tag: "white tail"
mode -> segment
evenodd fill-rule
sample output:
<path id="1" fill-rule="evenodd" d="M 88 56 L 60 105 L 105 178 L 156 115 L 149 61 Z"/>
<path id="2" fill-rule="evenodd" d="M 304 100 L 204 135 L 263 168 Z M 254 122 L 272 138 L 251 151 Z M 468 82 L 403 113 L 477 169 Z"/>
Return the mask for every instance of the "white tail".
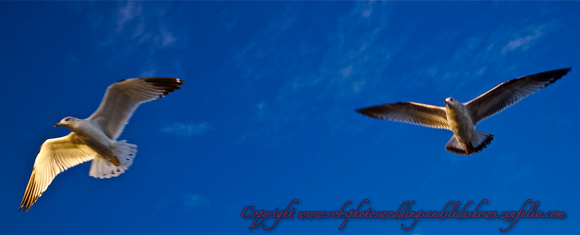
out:
<path id="1" fill-rule="evenodd" d="M 118 176 L 126 171 L 132 164 L 137 151 L 136 150 L 137 146 L 133 144 L 127 143 L 126 140 L 114 142 L 112 149 L 113 155 L 117 157 L 119 161 L 119 166 L 116 166 L 109 161 L 104 158 L 99 156 L 93 159 L 90 170 L 89 175 L 96 178 L 109 178 Z"/>
<path id="2" fill-rule="evenodd" d="M 459 140 L 456 135 L 453 135 L 446 145 L 445 149 L 449 151 L 457 154 L 466 155 L 471 155 L 480 151 L 487 147 L 493 139 L 494 135 L 477 130 L 477 139 L 474 139 L 472 143 L 465 143 Z"/>

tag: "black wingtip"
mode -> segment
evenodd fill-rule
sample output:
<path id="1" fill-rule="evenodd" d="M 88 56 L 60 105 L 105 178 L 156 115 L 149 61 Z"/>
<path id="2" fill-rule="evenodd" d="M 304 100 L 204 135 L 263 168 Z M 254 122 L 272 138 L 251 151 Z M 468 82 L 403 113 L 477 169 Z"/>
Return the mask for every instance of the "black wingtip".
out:
<path id="1" fill-rule="evenodd" d="M 565 68 L 553 70 L 548 71 L 536 74 L 537 75 L 552 77 L 557 78 L 557 79 L 560 78 L 570 72 L 572 68 L 570 66 L 569 68 Z"/>
<path id="2" fill-rule="evenodd" d="M 544 87 L 546 87 L 554 83 L 560 79 L 564 76 L 570 71 L 571 71 L 571 67 L 567 68 L 565 68 L 548 71 L 532 75 L 529 76 L 533 76 L 541 79 L 549 79 L 545 85 Z"/>
<path id="3" fill-rule="evenodd" d="M 558 69 L 554 70 L 545 72 L 543 73 L 549 73 L 553 74 L 557 76 L 563 76 L 570 72 L 572 68 L 573 67 L 570 67 L 566 68 Z"/>
<path id="4" fill-rule="evenodd" d="M 550 77 L 559 78 L 567 74 L 573 68 L 569 67 L 568 68 L 564 68 L 546 71 L 529 75 L 520 77 L 521 78 L 532 76 L 541 77 Z"/>
<path id="5" fill-rule="evenodd" d="M 370 106 L 356 109 L 354 111 L 364 116 L 372 118 L 383 119 L 384 119 L 381 114 L 385 112 L 385 107 L 388 106 L 393 106 L 406 105 L 410 103 L 408 102 L 396 102 L 394 103 L 386 104 Z"/>
<path id="6" fill-rule="evenodd" d="M 183 80 L 178 78 L 164 77 L 149 77 L 145 78 L 141 78 L 145 81 L 151 83 L 155 86 L 160 88 L 163 89 L 163 90 L 162 94 L 158 97 L 160 98 L 176 90 L 179 90 L 183 84 Z"/>
<path id="7" fill-rule="evenodd" d="M 367 107 L 355 109 L 355 113 L 356 112 L 364 116 L 373 118 L 377 118 L 377 114 L 376 116 L 373 111 L 372 111 L 375 106 L 370 106 L 372 107 Z"/>

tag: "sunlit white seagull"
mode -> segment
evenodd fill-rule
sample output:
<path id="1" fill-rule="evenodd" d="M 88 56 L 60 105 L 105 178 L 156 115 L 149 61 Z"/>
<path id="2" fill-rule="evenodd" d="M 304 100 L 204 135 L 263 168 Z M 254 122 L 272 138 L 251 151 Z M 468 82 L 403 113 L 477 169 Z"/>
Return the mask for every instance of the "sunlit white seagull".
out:
<path id="1" fill-rule="evenodd" d="M 73 131 L 69 134 L 59 138 L 48 139 L 42 145 L 36 158 L 32 172 L 19 209 L 27 212 L 47 188 L 56 175 L 71 167 L 87 161 L 93 160 L 90 170 L 89 175 L 98 178 L 106 178 L 115 177 L 125 172 L 132 163 L 136 153 L 136 145 L 128 143 L 124 140 L 116 141 L 136 108 L 142 103 L 160 98 L 180 88 L 183 83 L 181 79 L 162 77 L 150 77 L 128 79 L 117 82 L 109 86 L 99 107 L 88 119 L 80 119 L 72 117 L 66 117 L 54 126 L 64 126 Z"/>
<path id="2" fill-rule="evenodd" d="M 475 126 L 481 121 L 491 116 L 516 103 L 524 98 L 553 83 L 569 72 L 572 68 L 565 68 L 531 75 L 517 78 L 503 83 L 474 99 L 466 103 L 461 103 L 451 97 L 445 99 L 445 107 L 436 106 L 412 102 L 401 102 L 374 106 L 358 109 L 355 111 L 367 116 L 380 119 L 403 122 L 437 128 L 450 130 L 454 133 L 444 149 L 457 154 L 470 155 L 479 152 L 492 142 L 493 135 L 475 129 Z"/>

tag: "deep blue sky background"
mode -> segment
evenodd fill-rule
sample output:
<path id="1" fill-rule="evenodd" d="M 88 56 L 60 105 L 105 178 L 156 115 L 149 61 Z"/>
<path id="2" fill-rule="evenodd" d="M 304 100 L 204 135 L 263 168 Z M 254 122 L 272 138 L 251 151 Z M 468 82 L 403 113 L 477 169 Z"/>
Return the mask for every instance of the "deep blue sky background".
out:
<path id="1" fill-rule="evenodd" d="M 340 232 L 341 218 L 312 221 L 293 219 L 280 221 L 273 231 L 249 230 L 252 220 L 241 218 L 241 211 L 249 205 L 268 210 L 285 207 L 293 199 L 301 200 L 295 210 L 337 210 L 349 199 L 355 204 L 367 198 L 375 210 L 396 210 L 404 200 L 415 200 L 414 210 L 441 210 L 448 201 L 490 200 L 483 210 L 518 210 L 526 199 L 540 201 L 539 211 L 565 210 L 566 220 L 522 219 L 506 234 L 580 234 L 578 126 L 580 31 L 580 2 L 227 2 L 0 2 L 0 121 L 3 125 L 0 147 L 0 233 L 111 234 L 136 233 L 240 234 L 363 233 L 386 234 L 495 234 L 510 224 L 502 220 L 420 220 L 410 232 L 401 230 L 401 223 L 410 224 L 411 220 L 350 220 Z M 89 162 L 59 174 L 45 193 L 26 214 L 17 211 L 38 150 L 45 139 L 64 136 L 69 130 L 51 126 L 67 115 L 86 118 L 97 108 L 107 86 L 121 79 L 147 76 L 169 76 L 184 79 L 183 89 L 139 108 L 120 138 L 139 146 L 135 164 L 121 177 L 105 180 L 88 177 Z M 442 106 L 445 98 L 451 96 L 465 102 L 507 80 L 520 76 L 571 66 L 573 70 L 557 83 L 478 125 L 478 129 L 496 135 L 492 145 L 474 156 L 458 156 L 443 150 L 452 132 L 367 118 L 354 112 L 355 108 L 391 102 L 413 101 Z"/>

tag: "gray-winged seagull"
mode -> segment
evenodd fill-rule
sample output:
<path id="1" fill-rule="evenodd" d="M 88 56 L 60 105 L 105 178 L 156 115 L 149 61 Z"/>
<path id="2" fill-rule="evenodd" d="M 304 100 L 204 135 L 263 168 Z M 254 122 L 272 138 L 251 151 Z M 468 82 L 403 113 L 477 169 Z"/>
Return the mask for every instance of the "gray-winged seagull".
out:
<path id="1" fill-rule="evenodd" d="M 42 145 L 36 158 L 32 172 L 19 209 L 27 212 L 47 188 L 56 175 L 71 167 L 87 161 L 93 160 L 90 170 L 89 175 L 96 178 L 106 178 L 115 177 L 125 172 L 132 163 L 136 153 L 136 145 L 128 143 L 124 140 L 116 141 L 136 108 L 142 103 L 160 98 L 180 88 L 183 83 L 181 79 L 162 77 L 150 77 L 146 78 L 136 78 L 123 80 L 109 86 L 99 107 L 88 119 L 80 119 L 72 117 L 64 118 L 54 126 L 64 126 L 70 129 L 72 133 L 59 138 L 47 139 Z"/>
<path id="2" fill-rule="evenodd" d="M 444 149 L 457 154 L 468 155 L 476 153 L 487 147 L 493 139 L 493 135 L 475 129 L 475 126 L 481 121 L 491 116 L 516 103 L 524 98 L 553 83 L 569 72 L 572 68 L 565 68 L 521 77 L 505 82 L 472 100 L 466 103 L 461 103 L 451 97 L 445 99 L 445 107 L 436 106 L 412 102 L 401 102 L 374 106 L 358 109 L 355 111 L 367 116 L 380 119 L 403 122 L 435 128 L 451 130 L 453 134 Z"/>

